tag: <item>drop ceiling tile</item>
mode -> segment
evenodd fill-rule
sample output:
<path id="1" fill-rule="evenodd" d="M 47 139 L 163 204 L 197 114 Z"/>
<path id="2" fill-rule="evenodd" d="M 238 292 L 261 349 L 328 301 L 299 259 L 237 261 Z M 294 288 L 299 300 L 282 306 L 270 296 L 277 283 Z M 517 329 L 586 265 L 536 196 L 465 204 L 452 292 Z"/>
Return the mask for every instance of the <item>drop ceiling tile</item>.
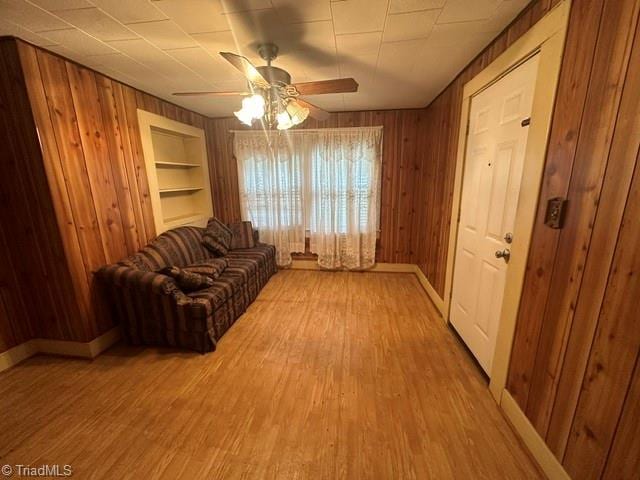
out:
<path id="1" fill-rule="evenodd" d="M 146 0 L 91 0 L 93 4 L 98 7 L 124 24 L 130 23 L 162 20 L 168 18 L 163 13 L 154 6 L 155 2 L 150 2 Z"/>
<path id="2" fill-rule="evenodd" d="M 447 0 L 391 0 L 389 10 L 389 14 L 413 12 L 430 9 L 438 9 L 443 7 Z"/>
<path id="3" fill-rule="evenodd" d="M 377 66 L 378 76 L 381 71 L 387 72 L 391 72 L 395 75 L 402 76 L 403 72 L 412 69 L 417 57 L 416 53 L 427 47 L 428 39 L 417 39 L 397 42 L 382 43 L 379 55 Z"/>
<path id="4" fill-rule="evenodd" d="M 371 55 L 357 56 L 346 58 L 341 58 L 340 65 L 340 77 L 349 78 L 354 78 L 359 85 L 358 92 L 364 91 L 371 87 L 375 81 L 378 55 L 376 54 Z M 345 94 L 345 99 L 351 97 L 351 94 Z"/>
<path id="5" fill-rule="evenodd" d="M 128 56 L 121 53 L 115 53 L 113 54 L 100 56 L 103 58 L 96 58 L 92 60 L 101 63 L 106 67 L 115 71 L 120 72 L 138 81 L 142 81 L 151 79 L 155 82 L 161 82 L 165 83 L 166 79 L 161 76 L 158 72 L 141 64 Z"/>
<path id="6" fill-rule="evenodd" d="M 227 51 L 236 53 L 240 53 L 240 50 L 232 31 L 222 31 L 220 32 L 213 32 L 192 34 L 192 37 L 203 47 L 213 55 L 219 55 L 219 52 L 223 51 Z"/>
<path id="7" fill-rule="evenodd" d="M 50 11 L 51 11 L 80 8 L 88 8 L 94 6 L 87 0 L 28 0 L 32 3 L 40 7 Z"/>
<path id="8" fill-rule="evenodd" d="M 485 20 L 491 17 L 502 0 L 476 0 L 472 1 L 464 0 L 448 0 L 443 9 L 442 13 L 436 23 L 442 23 L 465 22 L 480 20 Z"/>
<path id="9" fill-rule="evenodd" d="M 312 22 L 326 20 L 331 20 L 331 10 L 329 0 L 306 0 L 302 2 L 298 0 L 272 0 L 273 5 L 276 9 L 279 16 L 283 22 L 290 23 Z"/>
<path id="10" fill-rule="evenodd" d="M 200 76 L 199 72 L 192 70 L 165 52 L 155 47 L 142 39 L 136 40 L 129 40 L 113 42 L 109 44 L 137 62 L 162 75 L 167 78 L 173 79 L 175 83 L 180 85 L 188 82 L 189 88 L 208 88 L 212 85 L 205 78 Z"/>
<path id="11" fill-rule="evenodd" d="M 222 6 L 218 1 L 204 0 L 190 0 L 186 9 L 184 0 L 160 0 L 152 3 L 161 10 L 186 32 L 188 33 L 211 32 L 229 30 L 229 25 L 227 17 L 222 14 Z"/>
<path id="12" fill-rule="evenodd" d="M 71 27 L 71 25 L 42 9 L 34 5 L 23 0 L 0 0 L 0 16 L 5 20 L 9 20 L 13 23 L 21 26 L 33 32 L 38 33 L 44 31 L 67 29 Z"/>
<path id="13" fill-rule="evenodd" d="M 336 39 L 337 51 L 340 56 L 359 56 L 375 54 L 377 56 L 382 38 L 382 32 L 370 32 L 366 33 L 336 35 Z"/>
<path id="14" fill-rule="evenodd" d="M 389 15 L 384 30 L 383 41 L 388 42 L 424 38 L 428 37 L 437 19 L 442 10 L 425 10 L 419 12 L 405 13 Z"/>
<path id="15" fill-rule="evenodd" d="M 271 0 L 220 0 L 224 12 L 227 13 L 243 12 L 262 9 L 271 8 L 272 6 Z"/>
<path id="16" fill-rule="evenodd" d="M 480 24 L 480 30 L 487 32 L 495 32 L 496 34 L 503 30 L 526 6 L 529 2 L 529 0 L 511 0 L 507 1 L 503 1 L 496 9 L 491 17 Z"/>
<path id="17" fill-rule="evenodd" d="M 221 57 L 217 54 L 214 55 L 209 53 L 202 47 L 195 47 L 191 48 L 171 50 L 164 51 L 176 60 L 198 74 L 202 77 L 213 82 L 220 80 L 227 80 L 241 77 L 240 73 Z"/>
<path id="18" fill-rule="evenodd" d="M 355 33 L 378 31 L 382 31 L 384 26 L 387 8 L 387 0 L 345 0 L 338 2 L 332 2 L 331 5 L 333 21 L 336 34 Z"/>
<path id="19" fill-rule="evenodd" d="M 460 45 L 472 45 L 483 39 L 486 35 L 482 30 L 483 22 L 462 22 L 458 23 L 436 24 L 433 28 L 428 38 L 430 46 L 445 47 Z M 473 56 L 468 59 L 471 60 Z"/>
<path id="20" fill-rule="evenodd" d="M 71 29 L 42 32 L 42 36 L 55 43 L 67 47 L 81 55 L 97 55 L 111 53 L 115 51 L 106 44 L 85 33 L 80 30 L 71 28 Z"/>
<path id="21" fill-rule="evenodd" d="M 17 37 L 39 46 L 48 47 L 56 44 L 56 43 L 20 26 L 1 20 L 0 21 L 0 35 L 8 35 Z"/>
<path id="22" fill-rule="evenodd" d="M 162 21 L 144 22 L 126 25 L 140 36 L 145 38 L 156 46 L 161 49 L 171 49 L 192 47 L 197 45 L 196 41 L 188 35 L 171 20 L 160 20 Z"/>
<path id="23" fill-rule="evenodd" d="M 137 38 L 137 35 L 123 25 L 107 15 L 98 8 L 93 7 L 91 8 L 64 10 L 55 13 L 69 23 L 82 30 L 90 35 L 103 41 L 110 41 Z"/>

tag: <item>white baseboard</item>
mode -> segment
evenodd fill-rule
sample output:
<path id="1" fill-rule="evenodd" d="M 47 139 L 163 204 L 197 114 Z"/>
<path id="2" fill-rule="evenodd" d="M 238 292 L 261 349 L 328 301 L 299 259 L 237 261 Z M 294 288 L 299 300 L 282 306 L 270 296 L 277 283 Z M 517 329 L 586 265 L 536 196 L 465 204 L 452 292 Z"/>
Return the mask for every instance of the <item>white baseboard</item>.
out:
<path id="1" fill-rule="evenodd" d="M 372 268 L 365 270 L 365 272 L 394 273 L 414 273 L 423 288 L 444 319 L 444 301 L 437 293 L 417 264 L 397 263 L 376 263 Z M 320 268 L 316 260 L 293 260 L 292 264 L 290 268 L 300 270 L 309 270 L 330 271 Z"/>
<path id="2" fill-rule="evenodd" d="M 508 391 L 506 389 L 502 391 L 500 405 L 505 415 L 536 461 L 547 477 L 551 480 L 571 480 L 561 464 L 548 447 L 545 442 L 535 429 Z"/>
<path id="3" fill-rule="evenodd" d="M 0 353 L 0 372 L 4 371 L 38 353 L 37 344 L 32 340 L 31 340 L 11 348 L 8 350 Z"/>
<path id="4" fill-rule="evenodd" d="M 414 272 L 418 280 L 421 284 L 423 288 L 440 313 L 444 319 L 444 301 L 438 294 L 434 288 L 428 280 L 418 265 L 414 265 Z"/>
<path id="5" fill-rule="evenodd" d="M 119 327 L 114 327 L 111 330 L 89 342 L 81 342 L 45 339 L 33 339 L 16 346 L 4 352 L 0 353 L 0 372 L 1 372 L 17 364 L 38 353 L 77 357 L 92 359 L 117 342 L 121 336 L 121 332 Z"/>

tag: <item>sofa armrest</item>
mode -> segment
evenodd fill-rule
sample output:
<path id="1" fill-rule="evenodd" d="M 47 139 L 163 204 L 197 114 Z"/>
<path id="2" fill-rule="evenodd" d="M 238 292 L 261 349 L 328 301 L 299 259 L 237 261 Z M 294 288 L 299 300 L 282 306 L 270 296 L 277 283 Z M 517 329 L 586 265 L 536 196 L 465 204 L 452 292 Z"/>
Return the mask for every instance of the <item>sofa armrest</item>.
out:
<path id="1" fill-rule="evenodd" d="M 120 321 L 126 340 L 134 345 L 147 344 L 156 344 L 187 348 L 204 353 L 213 350 L 211 318 L 202 301 L 188 296 L 180 289 L 173 278 L 159 273 L 143 271 L 120 265 L 109 265 L 102 268 L 96 272 L 97 277 L 109 290 L 114 313 Z"/>
<path id="2" fill-rule="evenodd" d="M 253 238 L 255 243 L 258 244 L 259 242 L 259 232 L 258 230 L 254 228 L 253 231 Z"/>

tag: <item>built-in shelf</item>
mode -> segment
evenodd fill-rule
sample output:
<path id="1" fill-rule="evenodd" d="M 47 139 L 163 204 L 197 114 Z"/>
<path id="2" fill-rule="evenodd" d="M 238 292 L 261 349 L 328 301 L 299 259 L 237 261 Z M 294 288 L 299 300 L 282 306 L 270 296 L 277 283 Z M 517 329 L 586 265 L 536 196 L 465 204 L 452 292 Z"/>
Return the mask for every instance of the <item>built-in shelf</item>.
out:
<path id="1" fill-rule="evenodd" d="M 212 213 L 212 206 L 204 130 L 169 119 L 146 111 L 138 110 L 138 115 L 143 149 L 156 230 L 158 234 L 172 228 L 184 225 L 193 225 L 204 226 Z"/>
<path id="2" fill-rule="evenodd" d="M 182 187 L 178 188 L 165 188 L 159 189 L 159 193 L 161 194 L 168 193 L 189 192 L 198 191 L 203 189 L 203 187 Z"/>
<path id="3" fill-rule="evenodd" d="M 161 161 L 154 161 L 157 166 L 165 167 L 186 168 L 196 168 L 202 166 L 198 163 L 187 163 L 181 162 Z"/>

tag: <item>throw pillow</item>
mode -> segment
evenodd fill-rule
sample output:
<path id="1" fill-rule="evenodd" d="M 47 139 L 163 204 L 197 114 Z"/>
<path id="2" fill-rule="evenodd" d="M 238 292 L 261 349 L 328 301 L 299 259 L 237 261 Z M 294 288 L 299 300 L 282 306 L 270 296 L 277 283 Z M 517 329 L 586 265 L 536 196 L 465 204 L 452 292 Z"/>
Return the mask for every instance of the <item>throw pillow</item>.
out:
<path id="1" fill-rule="evenodd" d="M 251 248 L 255 247 L 255 243 L 253 233 L 253 228 L 250 221 L 243 221 L 241 222 L 235 222 L 228 225 L 228 226 L 232 232 L 231 250 L 238 249 Z"/>
<path id="2" fill-rule="evenodd" d="M 181 290 L 186 293 L 199 290 L 213 286 L 213 279 L 204 275 L 174 266 L 162 268 L 160 273 L 174 278 Z"/>
<path id="3" fill-rule="evenodd" d="M 215 255 L 220 256 L 226 255 L 231 245 L 232 233 L 229 228 L 213 216 L 209 221 L 202 238 L 202 244 Z"/>
<path id="4" fill-rule="evenodd" d="M 227 267 L 228 263 L 227 259 L 223 258 L 214 258 L 212 259 L 208 259 L 188 266 L 183 268 L 183 270 L 203 275 L 212 279 L 218 278 L 221 274 Z"/>

